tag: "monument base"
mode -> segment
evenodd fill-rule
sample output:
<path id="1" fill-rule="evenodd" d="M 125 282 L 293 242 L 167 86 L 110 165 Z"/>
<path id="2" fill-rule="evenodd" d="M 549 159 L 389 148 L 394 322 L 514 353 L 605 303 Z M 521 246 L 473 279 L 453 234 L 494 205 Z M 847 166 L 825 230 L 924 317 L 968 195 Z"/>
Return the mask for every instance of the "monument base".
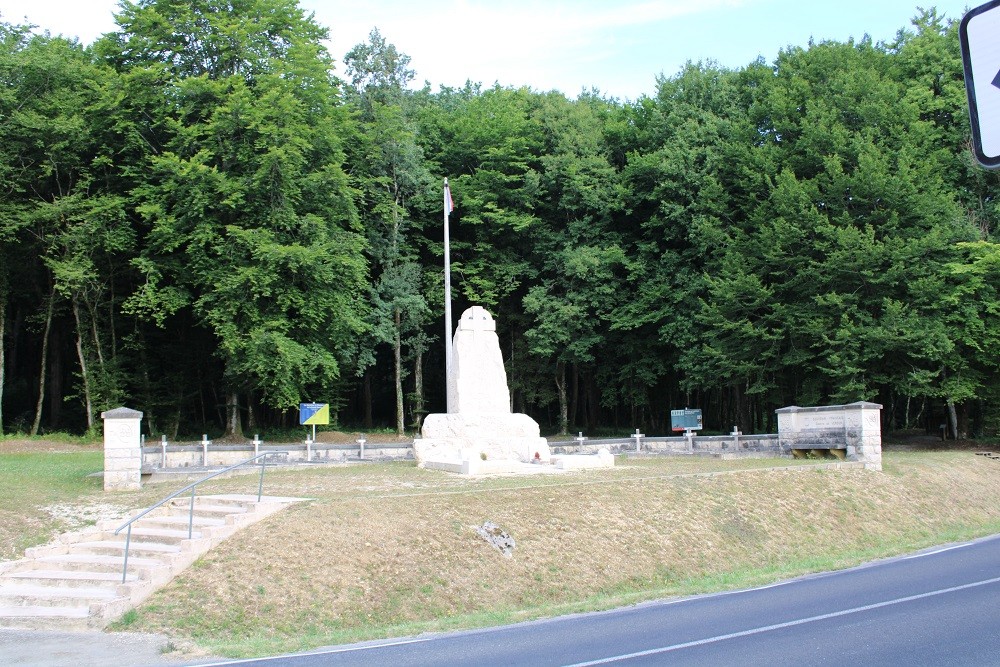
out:
<path id="1" fill-rule="evenodd" d="M 503 461 L 550 463 L 551 456 L 546 439 L 541 437 L 538 424 L 527 415 L 519 413 L 441 413 L 428 415 L 425 419 L 421 431 L 422 437 L 414 441 L 414 455 L 420 467 L 440 467 L 427 464 L 460 464 L 473 460 L 498 462 Z"/>
<path id="2" fill-rule="evenodd" d="M 883 405 L 867 402 L 857 402 L 852 404 L 811 407 L 790 406 L 777 410 L 779 444 L 783 451 L 802 456 L 818 452 L 828 451 L 851 461 L 862 462 L 866 469 L 882 471 L 881 425 L 880 416 Z"/>

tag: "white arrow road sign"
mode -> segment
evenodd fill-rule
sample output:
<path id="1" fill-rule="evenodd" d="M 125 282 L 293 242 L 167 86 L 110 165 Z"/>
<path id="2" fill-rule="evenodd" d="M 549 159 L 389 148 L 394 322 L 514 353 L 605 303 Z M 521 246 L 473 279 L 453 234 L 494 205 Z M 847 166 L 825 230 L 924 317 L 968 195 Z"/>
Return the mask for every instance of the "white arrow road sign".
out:
<path id="1" fill-rule="evenodd" d="M 963 18 L 960 25 L 960 37 L 967 93 L 969 101 L 974 150 L 978 161 L 985 167 L 993 169 L 1000 168 L 1000 0 L 993 0 L 968 12 Z"/>

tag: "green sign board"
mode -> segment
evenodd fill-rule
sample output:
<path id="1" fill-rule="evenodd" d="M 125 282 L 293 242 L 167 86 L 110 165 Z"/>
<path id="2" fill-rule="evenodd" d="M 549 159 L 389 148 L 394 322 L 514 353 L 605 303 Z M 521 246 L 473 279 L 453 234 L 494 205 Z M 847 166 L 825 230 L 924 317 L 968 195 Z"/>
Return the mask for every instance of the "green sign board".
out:
<path id="1" fill-rule="evenodd" d="M 699 430 L 703 428 L 702 409 L 690 409 L 686 408 L 682 409 L 671 410 L 671 427 L 672 431 L 676 431 Z"/>

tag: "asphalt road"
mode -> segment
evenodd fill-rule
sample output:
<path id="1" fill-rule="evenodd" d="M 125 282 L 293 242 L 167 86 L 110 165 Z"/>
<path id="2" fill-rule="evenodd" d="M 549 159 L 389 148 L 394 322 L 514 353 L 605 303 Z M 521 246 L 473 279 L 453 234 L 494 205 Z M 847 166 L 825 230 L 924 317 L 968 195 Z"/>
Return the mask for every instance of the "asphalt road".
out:
<path id="1" fill-rule="evenodd" d="M 316 667 L 322 665 L 512 665 L 777 665 L 1000 665 L 1000 535 L 968 543 L 956 544 L 846 570 L 797 579 L 762 588 L 644 604 L 606 612 L 576 615 L 491 629 L 328 648 L 305 654 L 216 664 L 262 667 Z"/>

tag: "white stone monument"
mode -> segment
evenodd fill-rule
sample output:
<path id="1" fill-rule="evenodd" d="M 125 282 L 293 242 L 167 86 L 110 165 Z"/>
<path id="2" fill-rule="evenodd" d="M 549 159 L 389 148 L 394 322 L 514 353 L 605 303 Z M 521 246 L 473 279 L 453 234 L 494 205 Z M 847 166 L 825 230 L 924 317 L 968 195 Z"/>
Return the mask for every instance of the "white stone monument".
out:
<path id="1" fill-rule="evenodd" d="M 547 441 L 541 437 L 538 424 L 527 415 L 511 412 L 509 391 L 494 319 L 483 307 L 473 306 L 462 314 L 453 339 L 453 361 L 448 383 L 449 404 L 454 412 L 428 415 L 422 424 L 421 437 L 414 442 L 414 454 L 420 466 L 473 474 L 486 470 L 505 472 L 504 463 L 549 463 L 551 458 Z"/>
<path id="2" fill-rule="evenodd" d="M 140 426 L 143 412 L 123 407 L 101 413 L 104 423 L 104 490 L 136 490 L 141 488 L 141 472 L 142 458 Z"/>
<path id="3" fill-rule="evenodd" d="M 882 470 L 880 413 L 883 405 L 867 402 L 857 402 L 852 404 L 814 407 L 791 406 L 777 410 L 779 443 L 783 451 L 842 450 L 847 460 L 862 462 L 867 469 Z"/>
<path id="4" fill-rule="evenodd" d="M 510 395 L 500 350 L 495 321 L 488 311 L 479 306 L 473 306 L 464 312 L 457 326 L 453 341 L 453 364 L 447 384 L 449 408 L 454 413 L 489 413 L 510 414 Z"/>

